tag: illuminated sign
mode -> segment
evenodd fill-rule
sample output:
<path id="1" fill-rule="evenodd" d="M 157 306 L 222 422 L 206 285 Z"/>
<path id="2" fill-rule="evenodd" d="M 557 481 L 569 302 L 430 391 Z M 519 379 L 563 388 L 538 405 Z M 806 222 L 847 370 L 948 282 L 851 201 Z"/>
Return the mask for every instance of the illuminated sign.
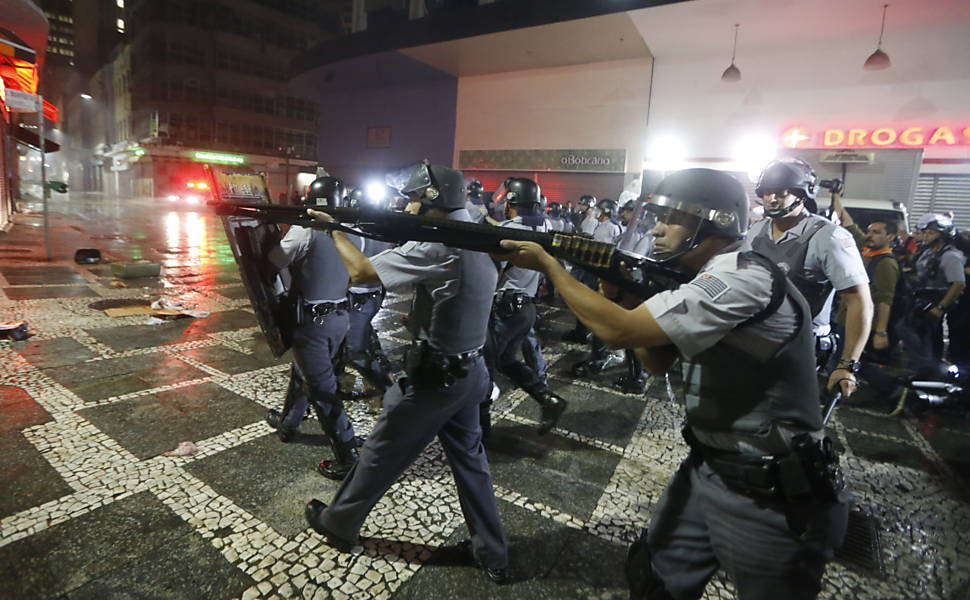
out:
<path id="1" fill-rule="evenodd" d="M 939 126 L 933 127 L 914 126 L 910 127 L 831 128 L 813 131 L 802 127 L 790 127 L 782 133 L 781 139 L 784 146 L 791 149 L 808 148 L 910 148 L 936 146 L 970 146 L 970 126 Z"/>
<path id="2" fill-rule="evenodd" d="M 218 153 L 210 152 L 196 151 L 191 154 L 194 160 L 202 162 L 209 162 L 227 164 L 235 164 L 239 165 L 245 163 L 245 156 Z"/>

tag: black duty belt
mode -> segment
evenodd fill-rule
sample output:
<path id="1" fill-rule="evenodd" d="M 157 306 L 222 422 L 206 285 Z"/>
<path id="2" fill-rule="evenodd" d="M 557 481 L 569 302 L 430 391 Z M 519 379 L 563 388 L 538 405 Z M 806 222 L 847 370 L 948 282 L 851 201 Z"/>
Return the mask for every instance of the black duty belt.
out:
<path id="1" fill-rule="evenodd" d="M 720 477 L 725 486 L 737 492 L 762 501 L 814 501 L 834 502 L 844 487 L 844 480 L 839 464 L 838 456 L 828 438 L 819 441 L 813 440 L 807 432 L 792 439 L 793 447 L 790 453 L 763 456 L 751 455 L 710 447 L 700 442 L 689 428 L 685 427 L 683 431 L 684 437 L 691 449 L 691 458 L 696 462 L 703 461 Z"/>
<path id="2" fill-rule="evenodd" d="M 470 361 L 482 355 L 482 348 L 467 352 L 454 354 L 447 354 L 434 349 L 425 341 L 418 340 L 411 346 L 405 356 L 405 369 L 410 384 L 417 389 L 429 389 L 449 386 L 459 379 L 463 378 L 469 374 Z"/>
<path id="3" fill-rule="evenodd" d="M 334 302 L 306 303 L 305 307 L 310 313 L 314 321 L 316 322 L 333 313 L 347 310 L 349 306 L 349 301 L 345 299 Z"/>

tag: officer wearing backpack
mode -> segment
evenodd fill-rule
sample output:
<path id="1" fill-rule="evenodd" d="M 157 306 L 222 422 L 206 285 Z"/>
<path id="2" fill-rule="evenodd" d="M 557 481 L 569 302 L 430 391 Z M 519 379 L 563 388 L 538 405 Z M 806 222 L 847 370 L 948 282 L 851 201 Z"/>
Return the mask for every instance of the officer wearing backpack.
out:
<path id="1" fill-rule="evenodd" d="M 915 261 L 916 280 L 915 303 L 911 312 L 897 326 L 900 338 L 906 347 L 910 362 L 910 368 L 915 372 L 937 366 L 942 358 L 942 318 L 965 290 L 964 255 L 951 243 L 955 230 L 952 220 L 946 215 L 929 213 L 920 219 L 917 226 L 918 235 L 921 243 L 921 250 Z"/>

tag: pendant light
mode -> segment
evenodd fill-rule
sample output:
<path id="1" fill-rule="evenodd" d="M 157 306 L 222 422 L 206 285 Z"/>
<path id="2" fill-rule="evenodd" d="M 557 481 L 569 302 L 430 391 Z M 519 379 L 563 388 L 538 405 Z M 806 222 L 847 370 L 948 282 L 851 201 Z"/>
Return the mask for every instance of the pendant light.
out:
<path id="1" fill-rule="evenodd" d="M 730 82 L 735 82 L 741 80 L 741 72 L 734 64 L 736 52 L 739 24 L 735 24 L 735 29 L 734 44 L 732 52 L 731 65 L 721 74 L 721 81 Z"/>
<path id="2" fill-rule="evenodd" d="M 864 70 L 883 70 L 888 68 L 892 65 L 889 56 L 881 48 L 885 24 L 886 12 L 889 4 L 883 5 L 883 13 L 882 22 L 879 39 L 876 50 L 868 57 L 863 66 Z"/>

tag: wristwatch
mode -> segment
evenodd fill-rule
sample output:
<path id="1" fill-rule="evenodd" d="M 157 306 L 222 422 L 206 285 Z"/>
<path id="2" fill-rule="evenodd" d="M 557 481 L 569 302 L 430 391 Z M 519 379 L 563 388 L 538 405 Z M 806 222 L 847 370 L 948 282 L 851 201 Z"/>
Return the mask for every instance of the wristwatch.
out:
<path id="1" fill-rule="evenodd" d="M 843 369 L 848 371 L 854 374 L 858 373 L 861 368 L 861 362 L 857 360 L 839 360 L 836 367 L 838 369 Z"/>

